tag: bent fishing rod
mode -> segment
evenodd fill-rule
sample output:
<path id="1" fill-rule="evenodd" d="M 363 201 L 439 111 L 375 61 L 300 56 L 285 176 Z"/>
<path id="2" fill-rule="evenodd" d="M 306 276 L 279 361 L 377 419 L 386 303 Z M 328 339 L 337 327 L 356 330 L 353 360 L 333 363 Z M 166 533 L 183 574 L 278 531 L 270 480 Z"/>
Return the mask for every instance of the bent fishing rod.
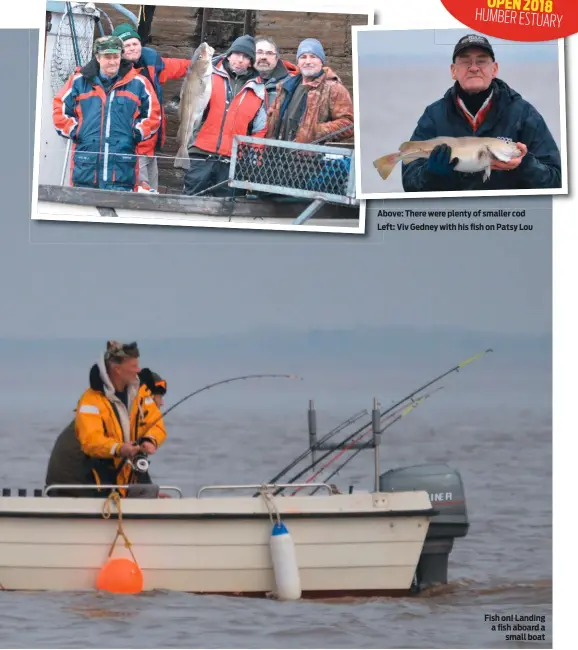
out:
<path id="1" fill-rule="evenodd" d="M 209 384 L 198 389 L 182 398 L 165 411 L 144 430 L 140 437 L 146 437 L 146 433 L 174 409 L 189 399 L 205 391 L 215 387 L 221 385 L 237 381 L 258 378 L 280 378 L 297 379 L 302 380 L 302 378 L 297 375 L 291 374 L 252 374 L 248 375 L 240 376 L 225 379 Z"/>
<path id="2" fill-rule="evenodd" d="M 379 432 L 381 434 L 387 429 L 408 414 L 426 399 L 430 397 L 436 392 L 443 389 L 443 386 L 424 395 L 404 409 L 396 418 Z M 345 459 L 324 481 L 326 483 L 365 448 L 361 447 L 356 449 L 352 455 Z M 323 467 L 305 482 L 309 483 L 320 473 L 338 459 L 346 451 L 352 448 L 356 441 L 353 441 L 338 454 L 327 463 Z M 360 441 L 367 436 L 369 432 L 366 432 L 357 440 Z M 311 494 L 312 497 L 319 489 L 317 486 Z M 291 494 L 295 495 L 301 488 L 299 488 Z"/>
<path id="3" fill-rule="evenodd" d="M 379 414 L 380 419 L 387 415 L 425 389 L 441 380 L 443 378 L 454 372 L 457 372 L 470 363 L 493 351 L 491 347 L 461 362 L 447 371 L 441 374 L 417 389 L 413 391 L 408 395 Z M 370 422 L 361 427 L 345 438 L 341 444 L 345 444 L 358 435 L 372 423 Z M 332 449 L 315 461 L 315 465 L 328 457 L 334 451 Z M 291 480 L 294 481 L 312 468 L 314 465 L 313 463 Z M 309 449 L 299 459 L 290 464 L 291 469 L 294 466 L 309 454 Z M 279 488 L 273 495 L 277 494 L 284 488 Z M 284 474 L 287 469 L 280 474 Z M 274 483 L 274 480 L 269 483 Z"/>

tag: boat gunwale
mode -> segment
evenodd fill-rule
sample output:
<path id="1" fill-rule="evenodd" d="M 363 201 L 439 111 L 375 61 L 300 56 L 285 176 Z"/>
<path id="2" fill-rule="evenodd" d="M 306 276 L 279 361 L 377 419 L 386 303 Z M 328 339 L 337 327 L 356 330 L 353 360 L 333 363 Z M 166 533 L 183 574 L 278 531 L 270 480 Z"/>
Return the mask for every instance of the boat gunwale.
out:
<path id="1" fill-rule="evenodd" d="M 433 517 L 439 515 L 440 511 L 433 508 L 428 509 L 402 510 L 347 511 L 322 512 L 282 512 L 282 519 L 335 519 L 358 518 L 396 518 Z M 209 520 L 270 519 L 270 514 L 266 512 L 238 513 L 211 512 L 197 513 L 127 512 L 123 511 L 121 519 L 144 520 Z M 32 511 L 16 511 L 0 510 L 0 518 L 16 518 L 23 519 L 27 518 L 48 519 L 102 519 L 102 512 L 94 512 Z M 112 512 L 108 518 L 118 520 L 118 513 Z"/>

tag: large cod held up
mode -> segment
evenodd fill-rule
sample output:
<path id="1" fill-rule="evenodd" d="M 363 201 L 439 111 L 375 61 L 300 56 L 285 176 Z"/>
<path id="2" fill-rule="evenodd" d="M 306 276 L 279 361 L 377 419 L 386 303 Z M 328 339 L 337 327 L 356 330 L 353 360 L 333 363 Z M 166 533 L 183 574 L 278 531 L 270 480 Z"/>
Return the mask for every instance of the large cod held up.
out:
<path id="1" fill-rule="evenodd" d="M 189 169 L 190 163 L 188 145 L 192 135 L 199 124 L 210 99 L 212 87 L 212 58 L 215 50 L 204 41 L 196 49 L 193 55 L 186 75 L 180 91 L 179 116 L 180 123 L 176 139 L 179 147 L 174 161 L 175 168 Z"/>

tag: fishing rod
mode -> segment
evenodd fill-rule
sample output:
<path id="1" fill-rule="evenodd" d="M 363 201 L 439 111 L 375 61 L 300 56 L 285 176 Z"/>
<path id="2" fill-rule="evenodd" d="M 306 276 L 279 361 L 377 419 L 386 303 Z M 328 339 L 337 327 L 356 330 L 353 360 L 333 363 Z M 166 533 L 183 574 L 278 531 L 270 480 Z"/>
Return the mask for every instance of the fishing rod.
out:
<path id="1" fill-rule="evenodd" d="M 149 430 L 153 427 L 169 413 L 178 406 L 184 402 L 200 393 L 220 385 L 242 380 L 257 378 L 281 378 L 298 379 L 302 380 L 302 378 L 293 374 L 252 374 L 248 375 L 240 376 L 225 379 L 207 385 L 185 396 L 170 407 L 165 411 L 144 430 L 140 437 L 144 437 Z"/>
<path id="2" fill-rule="evenodd" d="M 332 458 L 306 480 L 305 483 L 309 483 L 313 480 L 346 452 L 367 437 L 371 430 L 368 430 L 352 441 L 344 447 Z M 380 436 L 387 429 L 404 416 L 416 407 L 423 401 L 436 392 L 444 388 L 440 387 L 429 393 L 423 396 L 404 409 L 401 408 L 389 416 L 388 419 L 395 418 L 392 422 L 383 427 L 379 432 Z M 358 448 L 356 452 L 349 458 L 347 462 L 361 451 L 371 446 Z M 291 494 L 294 495 L 306 486 L 302 485 Z"/>
<path id="3" fill-rule="evenodd" d="M 326 434 L 315 444 L 311 446 L 270 480 L 267 484 L 275 484 L 285 473 L 289 471 L 310 454 L 310 453 L 332 437 L 368 413 L 366 408 L 338 425 Z M 259 491 L 252 496 L 256 497 L 260 495 Z"/>
<path id="4" fill-rule="evenodd" d="M 378 415 L 380 419 L 394 410 L 405 402 L 413 398 L 414 396 L 453 372 L 459 372 L 460 369 L 488 353 L 494 351 L 490 348 L 461 362 L 447 371 L 441 374 L 414 391 Z M 341 445 L 345 444 L 355 437 L 372 424 L 370 422 L 352 433 L 343 440 Z M 303 470 L 294 477 L 288 482 L 293 482 L 302 476 L 307 472 L 311 470 L 314 464 L 310 464 Z M 330 450 L 315 461 L 315 465 L 328 457 L 335 450 Z M 277 495 L 284 488 L 279 488 L 273 495 Z"/>
<path id="5" fill-rule="evenodd" d="M 379 433 L 381 434 L 387 429 L 410 412 L 426 399 L 428 398 L 436 392 L 444 388 L 440 387 L 421 397 L 404 409 L 401 412 L 393 421 L 382 429 Z M 353 454 L 350 456 L 327 477 L 324 482 L 328 481 L 344 467 L 348 463 L 360 453 L 364 448 L 362 447 L 355 450 Z M 312 477 L 305 482 L 310 483 L 318 474 L 334 462 L 346 451 L 352 448 L 355 443 L 351 443 L 341 451 L 337 456 L 332 459 L 318 472 Z M 370 432 L 365 432 L 358 440 L 362 440 Z M 311 494 L 312 497 L 319 489 L 318 486 Z M 301 488 L 298 488 L 292 495 L 296 494 Z"/>

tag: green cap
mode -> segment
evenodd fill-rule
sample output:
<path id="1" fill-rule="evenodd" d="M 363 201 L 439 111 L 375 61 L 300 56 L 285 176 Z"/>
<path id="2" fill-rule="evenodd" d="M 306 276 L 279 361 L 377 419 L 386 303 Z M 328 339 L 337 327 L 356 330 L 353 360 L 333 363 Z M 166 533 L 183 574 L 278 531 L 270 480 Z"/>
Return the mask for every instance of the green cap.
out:
<path id="1" fill-rule="evenodd" d="M 93 54 L 106 54 L 110 53 L 115 54 L 122 53 L 123 49 L 123 42 L 118 37 L 114 36 L 105 36 L 99 38 L 95 40 L 93 50 Z"/>
<path id="2" fill-rule="evenodd" d="M 140 36 L 133 26 L 129 23 L 124 23 L 119 25 L 113 30 L 112 35 L 117 37 L 124 41 L 134 38 L 141 40 Z"/>

